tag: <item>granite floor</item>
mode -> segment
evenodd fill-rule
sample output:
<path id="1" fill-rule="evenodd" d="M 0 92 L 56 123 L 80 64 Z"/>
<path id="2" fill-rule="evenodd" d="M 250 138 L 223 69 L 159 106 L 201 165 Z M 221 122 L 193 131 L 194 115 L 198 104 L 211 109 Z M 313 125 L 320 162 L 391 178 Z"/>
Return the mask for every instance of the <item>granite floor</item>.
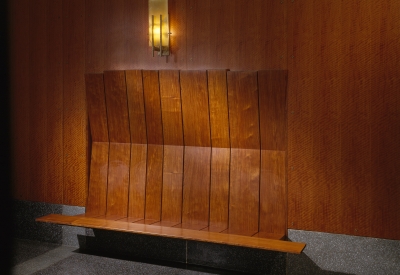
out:
<path id="1" fill-rule="evenodd" d="M 121 275 L 126 274 L 188 274 L 192 275 L 199 274 L 245 274 L 235 272 L 184 264 L 153 260 L 131 259 L 108 255 L 91 254 L 87 252 L 81 251 L 75 247 L 63 246 L 56 244 L 28 240 L 16 239 L 14 243 L 14 249 L 12 265 L 12 274 L 16 275 L 45 274 L 53 275 L 70 274 L 97 274 L 102 275 L 117 274 Z"/>

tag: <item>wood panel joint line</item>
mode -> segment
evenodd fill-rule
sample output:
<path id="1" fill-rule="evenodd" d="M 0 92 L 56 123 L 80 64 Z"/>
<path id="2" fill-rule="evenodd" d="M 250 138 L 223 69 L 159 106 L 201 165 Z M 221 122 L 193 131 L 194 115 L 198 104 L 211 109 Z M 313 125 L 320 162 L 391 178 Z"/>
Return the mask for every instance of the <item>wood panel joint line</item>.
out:
<path id="1" fill-rule="evenodd" d="M 129 102 L 128 89 L 126 75 L 126 71 L 124 70 L 125 89 L 126 99 L 126 105 L 128 113 L 128 122 L 129 134 L 130 144 L 129 157 L 128 176 L 128 193 L 127 206 L 126 204 L 127 209 L 126 214 L 127 212 L 127 217 L 129 216 L 129 212 L 130 198 L 129 193 L 130 195 L 130 175 L 131 171 L 132 153 L 132 138 L 130 126 L 130 119 Z"/>
<path id="2" fill-rule="evenodd" d="M 258 191 L 258 197 L 259 195 L 258 202 L 258 231 L 260 231 L 260 227 L 261 221 L 260 222 L 261 216 L 261 188 L 262 168 L 262 147 L 261 126 L 260 109 L 261 111 L 260 100 L 259 77 L 260 73 L 258 70 L 256 79 L 257 83 L 257 87 L 258 97 L 257 96 L 258 102 L 258 124 L 259 130 L 258 128 L 259 136 L 259 147 L 260 145 L 259 156 L 260 161 L 259 164 L 259 172 Z"/>
<path id="3" fill-rule="evenodd" d="M 210 225 L 211 217 L 211 191 L 212 185 L 211 187 L 212 177 L 212 164 L 213 152 L 212 147 L 213 149 L 212 139 L 212 135 L 210 113 L 211 108 L 210 107 L 210 97 L 209 84 L 209 80 L 208 71 L 206 71 L 206 86 L 207 94 L 208 114 L 209 133 L 210 141 L 210 160 L 209 167 L 210 165 L 209 182 L 208 202 L 208 226 Z"/>

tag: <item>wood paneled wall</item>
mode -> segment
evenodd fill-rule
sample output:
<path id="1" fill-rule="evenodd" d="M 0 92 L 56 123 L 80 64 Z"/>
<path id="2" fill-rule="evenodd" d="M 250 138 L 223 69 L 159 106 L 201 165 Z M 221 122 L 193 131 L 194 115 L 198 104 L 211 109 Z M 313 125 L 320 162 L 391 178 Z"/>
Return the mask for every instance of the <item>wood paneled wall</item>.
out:
<path id="1" fill-rule="evenodd" d="M 216 69 L 227 68 L 234 70 L 289 69 L 288 93 L 288 200 L 289 228 L 301 229 L 400 239 L 400 207 L 396 200 L 400 195 L 400 146 L 400 111 L 399 86 L 400 2 L 393 0 L 362 1 L 260 0 L 169 0 L 171 19 L 171 55 L 167 58 L 152 57 L 148 45 L 147 0 L 37 0 L 10 0 L 11 33 L 13 157 L 15 197 L 19 199 L 78 205 L 85 205 L 88 173 L 88 124 L 86 110 L 84 74 L 119 69 Z"/>
<path id="2" fill-rule="evenodd" d="M 289 76 L 288 161 L 289 227 L 300 229 L 396 239 L 400 238 L 400 167 L 400 2 L 387 0 L 369 1 L 347 1 L 326 0 L 322 1 L 297 1 L 289 7 L 288 34 L 290 47 Z"/>

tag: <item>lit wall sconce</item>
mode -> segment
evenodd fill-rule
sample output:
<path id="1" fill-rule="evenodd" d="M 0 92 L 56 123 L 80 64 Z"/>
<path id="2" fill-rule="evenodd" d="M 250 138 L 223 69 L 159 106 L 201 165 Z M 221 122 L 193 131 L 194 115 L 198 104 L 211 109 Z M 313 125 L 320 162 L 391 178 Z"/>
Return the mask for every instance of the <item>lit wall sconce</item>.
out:
<path id="1" fill-rule="evenodd" d="M 153 57 L 156 50 L 159 56 L 168 56 L 170 53 L 169 45 L 170 37 L 169 21 L 168 6 L 168 0 L 149 0 L 149 34 L 150 38 L 149 42 L 152 50 Z"/>

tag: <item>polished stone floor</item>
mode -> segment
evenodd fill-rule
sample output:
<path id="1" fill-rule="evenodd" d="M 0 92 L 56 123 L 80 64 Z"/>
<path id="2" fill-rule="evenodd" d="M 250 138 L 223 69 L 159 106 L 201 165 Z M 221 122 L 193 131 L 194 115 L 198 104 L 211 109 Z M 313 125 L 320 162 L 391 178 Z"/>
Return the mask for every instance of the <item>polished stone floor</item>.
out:
<path id="1" fill-rule="evenodd" d="M 114 257 L 110 257 L 110 255 L 95 255 L 82 252 L 78 248 L 28 240 L 17 239 L 14 246 L 12 274 L 19 275 L 42 274 L 51 275 L 56 274 L 97 274 L 101 275 L 118 274 L 191 274 L 245 274 L 243 273 L 234 273 L 221 270 L 183 264 L 148 260 L 147 261 Z"/>

